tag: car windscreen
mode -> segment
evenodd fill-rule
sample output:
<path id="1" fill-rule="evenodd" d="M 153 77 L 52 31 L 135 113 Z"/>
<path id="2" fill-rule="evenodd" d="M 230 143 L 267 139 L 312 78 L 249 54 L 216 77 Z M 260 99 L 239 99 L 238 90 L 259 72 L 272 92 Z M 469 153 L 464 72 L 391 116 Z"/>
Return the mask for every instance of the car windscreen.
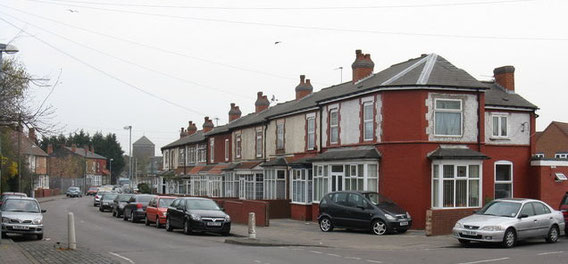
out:
<path id="1" fill-rule="evenodd" d="M 113 200 L 119 195 L 115 194 L 104 194 L 101 199 L 104 200 Z"/>
<path id="2" fill-rule="evenodd" d="M 198 199 L 200 200 L 195 199 L 197 200 L 187 200 L 187 208 L 190 210 L 220 210 L 218 206 L 214 201 L 210 200 L 204 200 Z"/>
<path id="3" fill-rule="evenodd" d="M 159 206 L 157 207 L 169 207 L 171 204 L 175 199 L 176 198 L 163 198 L 159 200 Z"/>
<path id="4" fill-rule="evenodd" d="M 39 213 L 40 211 L 38 203 L 34 200 L 11 199 L 10 199 L 7 199 L 2 205 L 1 209 L 2 211 L 11 212 L 22 212 Z"/>
<path id="5" fill-rule="evenodd" d="M 395 204 L 393 201 L 386 197 L 380 194 L 376 193 L 365 193 L 364 196 L 375 205 L 384 204 Z"/>
<path id="6" fill-rule="evenodd" d="M 490 215 L 506 217 L 515 217 L 520 209 L 522 204 L 517 202 L 497 201 L 495 201 L 490 203 L 485 206 L 479 211 L 478 210 L 477 214 L 486 215 Z"/>
<path id="7" fill-rule="evenodd" d="M 131 195 L 121 195 L 119 196 L 118 197 L 118 201 L 121 202 L 127 202 L 131 197 Z"/>
<path id="8" fill-rule="evenodd" d="M 149 201 L 154 197 L 152 196 L 139 196 L 136 198 L 137 202 L 144 203 L 149 203 Z"/>
<path id="9" fill-rule="evenodd" d="M 80 189 L 77 187 L 70 187 L 69 186 L 68 191 L 77 191 Z"/>

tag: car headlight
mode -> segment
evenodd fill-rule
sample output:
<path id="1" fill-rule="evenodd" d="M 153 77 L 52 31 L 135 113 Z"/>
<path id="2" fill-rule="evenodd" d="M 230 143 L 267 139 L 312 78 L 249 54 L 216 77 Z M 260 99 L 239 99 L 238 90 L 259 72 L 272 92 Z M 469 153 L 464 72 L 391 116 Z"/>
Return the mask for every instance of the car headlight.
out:
<path id="1" fill-rule="evenodd" d="M 485 227 L 481 228 L 482 230 L 487 231 L 500 231 L 504 229 L 500 226 L 483 226 Z"/>
<path id="2" fill-rule="evenodd" d="M 166 211 L 162 212 L 162 213 L 164 217 L 167 216 L 167 211 Z"/>
<path id="3" fill-rule="evenodd" d="M 463 226 L 460 222 L 456 222 L 455 226 L 453 227 L 458 228 L 463 228 Z"/>
<path id="4" fill-rule="evenodd" d="M 411 215 L 407 212 L 406 213 L 406 217 L 409 219 L 411 219 Z"/>
<path id="5" fill-rule="evenodd" d="M 230 216 L 228 215 L 226 215 L 224 221 L 226 222 L 230 222 L 231 220 Z"/>
<path id="6" fill-rule="evenodd" d="M 201 220 L 201 217 L 199 215 L 195 214 L 191 214 L 190 216 L 192 220 L 199 221 Z"/>
<path id="7" fill-rule="evenodd" d="M 32 223 L 37 225 L 38 224 L 42 224 L 43 220 L 42 218 L 35 218 L 32 222 Z"/>
<path id="8" fill-rule="evenodd" d="M 396 219 L 396 218 L 389 214 L 385 214 L 386 219 L 390 221 L 395 221 Z"/>
<path id="9" fill-rule="evenodd" d="M 2 217 L 2 223 L 9 223 L 10 222 L 10 218 L 4 217 Z"/>

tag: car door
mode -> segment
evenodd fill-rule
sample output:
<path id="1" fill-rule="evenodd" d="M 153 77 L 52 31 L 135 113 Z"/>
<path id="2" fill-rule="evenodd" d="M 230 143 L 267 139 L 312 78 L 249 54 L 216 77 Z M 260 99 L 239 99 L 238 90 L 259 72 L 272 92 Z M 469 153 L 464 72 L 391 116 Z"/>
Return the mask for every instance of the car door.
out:
<path id="1" fill-rule="evenodd" d="M 543 204 L 539 202 L 532 202 L 534 210 L 535 210 L 535 217 L 537 220 L 535 226 L 535 236 L 546 236 L 553 221 L 553 217 L 551 211 Z"/>
<path id="2" fill-rule="evenodd" d="M 361 228 L 369 228 L 373 214 L 370 206 L 366 200 L 362 195 L 358 194 L 350 193 L 348 199 L 348 203 L 349 205 L 347 214 L 348 222 L 351 226 Z"/>
<path id="3" fill-rule="evenodd" d="M 349 219 L 349 210 L 348 197 L 348 193 L 340 192 L 337 193 L 333 195 L 333 204 L 330 209 L 335 220 L 335 225 L 340 226 L 350 226 Z"/>
<path id="4" fill-rule="evenodd" d="M 158 197 L 155 197 L 151 199 L 146 209 L 146 215 L 149 221 L 153 222 L 157 220 L 155 220 L 156 212 L 155 205 L 157 202 Z"/>
<path id="5" fill-rule="evenodd" d="M 136 200 L 134 196 L 130 198 L 124 208 L 124 215 L 129 218 L 132 213 L 134 207 L 135 209 L 135 206 Z"/>
<path id="6" fill-rule="evenodd" d="M 186 203 L 186 201 L 187 200 L 183 199 L 177 204 L 175 212 L 175 224 L 173 224 L 177 227 L 181 227 L 183 224 L 183 220 Z"/>
<path id="7" fill-rule="evenodd" d="M 177 205 L 180 203 L 181 199 L 177 199 L 172 202 L 172 204 L 168 207 L 167 218 L 169 219 L 170 223 L 170 225 L 175 226 L 175 222 L 177 211 Z"/>
<path id="8" fill-rule="evenodd" d="M 518 232 L 518 238 L 524 238 L 533 237 L 535 233 L 537 220 L 532 203 L 525 203 L 519 214 L 518 222 L 516 225 Z"/>

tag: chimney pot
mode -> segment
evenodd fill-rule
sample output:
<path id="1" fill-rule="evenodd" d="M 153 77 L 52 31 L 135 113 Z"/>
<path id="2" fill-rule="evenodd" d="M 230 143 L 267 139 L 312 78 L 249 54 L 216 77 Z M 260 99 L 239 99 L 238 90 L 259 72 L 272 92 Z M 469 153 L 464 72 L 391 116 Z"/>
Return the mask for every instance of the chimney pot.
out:
<path id="1" fill-rule="evenodd" d="M 310 82 L 310 79 L 305 79 L 305 75 L 300 75 L 300 83 L 296 86 L 295 90 L 296 100 L 298 100 L 312 93 L 313 89 L 313 88 Z"/>
<path id="2" fill-rule="evenodd" d="M 207 115 L 204 119 L 204 123 L 202 127 L 203 127 L 203 132 L 205 133 L 211 131 L 214 127 L 214 123 L 213 125 L 212 119 L 211 121 Z"/>
<path id="3" fill-rule="evenodd" d="M 352 65 L 353 75 L 352 82 L 354 83 L 372 74 L 373 72 L 374 67 L 374 63 L 371 59 L 369 54 L 363 54 L 361 50 L 356 50 L 356 58 Z"/>
<path id="4" fill-rule="evenodd" d="M 48 155 L 52 153 L 53 153 L 53 145 L 52 144 L 48 144 L 47 149 L 47 153 Z"/>
<path id="5" fill-rule="evenodd" d="M 493 72 L 494 74 L 495 82 L 504 88 L 510 91 L 514 92 L 515 90 L 514 76 L 515 68 L 512 66 L 501 66 L 503 67 L 495 68 Z"/>
<path id="6" fill-rule="evenodd" d="M 242 113 L 241 112 L 239 108 L 235 103 L 231 103 L 231 108 L 228 114 L 229 114 L 229 122 L 230 122 L 239 118 L 240 118 Z"/>
<path id="7" fill-rule="evenodd" d="M 258 113 L 268 108 L 270 104 L 270 103 L 267 98 L 267 96 L 263 96 L 263 92 L 258 92 L 257 95 L 257 99 L 255 103 L 255 112 Z"/>

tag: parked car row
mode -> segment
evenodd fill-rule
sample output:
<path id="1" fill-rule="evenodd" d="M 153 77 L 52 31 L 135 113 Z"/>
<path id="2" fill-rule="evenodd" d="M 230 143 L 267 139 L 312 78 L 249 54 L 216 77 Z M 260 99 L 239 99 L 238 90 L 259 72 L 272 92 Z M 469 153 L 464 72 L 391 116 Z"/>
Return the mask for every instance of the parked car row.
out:
<path id="1" fill-rule="evenodd" d="M 99 202 L 94 204 L 99 207 L 99 211 L 104 212 L 108 210 L 112 211 L 112 216 L 118 218 L 134 223 L 142 221 L 148 226 L 153 224 L 158 228 L 164 226 L 167 231 L 172 231 L 175 229 L 183 229 L 185 234 L 189 234 L 193 232 L 205 232 L 218 233 L 224 235 L 229 235 L 231 228 L 231 218 L 218 206 L 216 202 L 208 198 L 186 197 L 161 196 L 145 194 L 131 194 L 101 193 Z"/>
<path id="2" fill-rule="evenodd" d="M 28 197 L 26 194 L 20 193 L 2 193 L 1 198 L 2 203 L 0 206 L 1 230 L 1 237 L 3 238 L 8 233 L 28 235 L 35 235 L 38 240 L 42 240 L 44 231 L 43 226 L 43 214 L 47 210 L 41 210 L 40 204 L 36 199 Z"/>

